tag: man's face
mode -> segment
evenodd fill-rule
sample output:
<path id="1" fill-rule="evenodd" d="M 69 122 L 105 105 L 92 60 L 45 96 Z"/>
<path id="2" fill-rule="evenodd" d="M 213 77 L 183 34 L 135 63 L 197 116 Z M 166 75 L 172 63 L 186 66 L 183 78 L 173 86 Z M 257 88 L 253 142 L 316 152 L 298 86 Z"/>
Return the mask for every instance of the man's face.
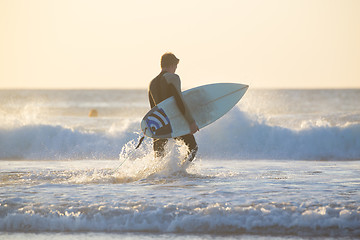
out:
<path id="1" fill-rule="evenodd" d="M 169 69 L 169 72 L 174 73 L 175 73 L 175 72 L 177 68 L 177 64 L 172 65 Z"/>

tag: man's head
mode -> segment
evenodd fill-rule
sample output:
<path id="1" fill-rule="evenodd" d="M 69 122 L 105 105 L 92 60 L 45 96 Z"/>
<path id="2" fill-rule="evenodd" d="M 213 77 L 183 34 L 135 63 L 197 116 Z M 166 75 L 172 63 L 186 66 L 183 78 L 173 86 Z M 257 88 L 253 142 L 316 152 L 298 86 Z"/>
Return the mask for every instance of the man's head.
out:
<path id="1" fill-rule="evenodd" d="M 179 64 L 179 59 L 172 53 L 166 53 L 162 55 L 161 60 L 161 67 L 163 71 L 166 71 L 171 73 L 175 73 L 177 66 L 178 62 Z"/>

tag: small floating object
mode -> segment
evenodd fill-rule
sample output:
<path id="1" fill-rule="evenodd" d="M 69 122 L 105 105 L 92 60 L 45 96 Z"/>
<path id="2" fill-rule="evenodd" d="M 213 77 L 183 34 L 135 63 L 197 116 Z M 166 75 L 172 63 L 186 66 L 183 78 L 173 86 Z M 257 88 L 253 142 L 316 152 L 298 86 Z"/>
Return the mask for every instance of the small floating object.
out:
<path id="1" fill-rule="evenodd" d="M 98 111 L 95 109 L 91 109 L 89 113 L 89 117 L 98 117 Z"/>

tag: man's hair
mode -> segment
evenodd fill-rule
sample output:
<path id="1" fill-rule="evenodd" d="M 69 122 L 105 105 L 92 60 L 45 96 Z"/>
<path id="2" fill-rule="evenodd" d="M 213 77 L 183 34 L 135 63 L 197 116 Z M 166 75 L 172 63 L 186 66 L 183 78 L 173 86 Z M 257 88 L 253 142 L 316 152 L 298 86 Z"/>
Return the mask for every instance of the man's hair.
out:
<path id="1" fill-rule="evenodd" d="M 173 53 L 168 52 L 168 53 L 163 54 L 161 58 L 161 68 L 168 67 L 169 67 L 175 64 L 176 66 L 179 62 L 179 59 L 177 58 L 176 57 Z"/>

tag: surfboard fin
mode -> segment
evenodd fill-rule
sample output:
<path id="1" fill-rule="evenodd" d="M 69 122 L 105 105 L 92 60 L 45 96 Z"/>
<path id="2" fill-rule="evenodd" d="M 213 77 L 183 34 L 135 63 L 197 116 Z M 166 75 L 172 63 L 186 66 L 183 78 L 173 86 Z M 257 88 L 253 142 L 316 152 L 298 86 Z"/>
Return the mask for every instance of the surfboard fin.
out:
<path id="1" fill-rule="evenodd" d="M 138 144 L 135 149 L 138 149 L 139 147 L 142 143 L 145 137 L 144 135 L 140 140 Z"/>
<path id="2" fill-rule="evenodd" d="M 139 147 L 142 143 L 145 137 L 145 133 L 144 134 L 141 138 L 139 142 L 135 148 L 136 149 L 140 148 Z M 146 132 L 147 128 L 145 128 L 145 132 Z"/>

